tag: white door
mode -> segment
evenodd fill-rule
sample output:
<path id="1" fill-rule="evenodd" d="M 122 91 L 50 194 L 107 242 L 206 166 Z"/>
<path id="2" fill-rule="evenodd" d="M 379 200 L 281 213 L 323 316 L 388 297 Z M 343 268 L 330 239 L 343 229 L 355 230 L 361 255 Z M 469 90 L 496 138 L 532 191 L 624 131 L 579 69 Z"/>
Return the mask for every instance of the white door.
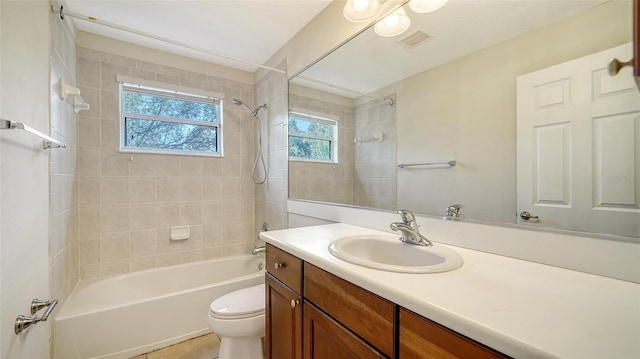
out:
<path id="1" fill-rule="evenodd" d="M 527 211 L 540 219 L 527 221 L 519 219 L 520 223 L 600 233 L 609 233 L 626 236 L 640 237 L 640 92 L 636 86 L 630 67 L 626 67 L 614 78 L 608 74 L 606 66 L 611 58 L 628 59 L 632 57 L 631 43 L 607 50 L 518 77 L 517 82 L 517 207 L 519 212 Z"/>

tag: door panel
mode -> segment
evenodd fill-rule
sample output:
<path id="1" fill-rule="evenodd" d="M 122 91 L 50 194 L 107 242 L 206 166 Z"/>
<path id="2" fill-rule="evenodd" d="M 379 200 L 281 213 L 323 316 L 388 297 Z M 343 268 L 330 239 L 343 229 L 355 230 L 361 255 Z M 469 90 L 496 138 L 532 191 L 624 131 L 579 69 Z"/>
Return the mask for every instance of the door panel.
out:
<path id="1" fill-rule="evenodd" d="M 298 359 L 302 358 L 302 312 L 301 297 L 272 276 L 271 274 L 266 274 L 265 280 L 266 288 L 266 315 L 267 319 L 266 328 L 266 358 L 271 359 Z M 292 301 L 296 305 L 292 307 Z"/>
<path id="2" fill-rule="evenodd" d="M 541 126 L 533 129 L 535 138 L 533 155 L 535 172 L 534 177 L 534 191 L 536 195 L 535 203 L 543 203 L 569 206 L 571 189 L 570 176 L 570 127 L 568 122 Z"/>
<path id="3" fill-rule="evenodd" d="M 386 358 L 383 354 L 379 352 L 358 337 L 343 326 L 319 310 L 313 305 L 306 301 L 304 303 L 304 359 L 323 359 L 327 358 L 336 359 L 367 359 Z"/>
<path id="4" fill-rule="evenodd" d="M 527 211 L 540 217 L 537 221 L 518 221 L 527 224 L 625 236 L 640 237 L 640 93 L 636 88 L 630 68 L 623 68 L 617 76 L 610 76 L 605 69 L 610 58 L 628 58 L 631 54 L 631 44 L 627 44 L 521 76 L 517 79 L 517 211 Z"/>

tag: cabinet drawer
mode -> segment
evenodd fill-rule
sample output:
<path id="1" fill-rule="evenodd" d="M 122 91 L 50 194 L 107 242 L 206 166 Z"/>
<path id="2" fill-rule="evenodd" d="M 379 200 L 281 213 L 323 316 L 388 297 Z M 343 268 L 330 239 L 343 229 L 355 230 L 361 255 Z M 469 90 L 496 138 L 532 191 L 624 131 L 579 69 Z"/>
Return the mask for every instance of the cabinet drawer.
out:
<path id="1" fill-rule="evenodd" d="M 390 357 L 394 357 L 394 320 L 395 304 L 308 263 L 304 263 L 304 297 L 375 347 L 383 353 Z"/>
<path id="2" fill-rule="evenodd" d="M 403 308 L 400 308 L 400 335 L 399 339 L 400 345 L 400 353 L 399 355 L 401 359 L 436 359 L 475 358 L 481 359 L 496 358 L 508 358 L 508 357 L 436 323 Z"/>
<path id="3" fill-rule="evenodd" d="M 288 286 L 297 293 L 301 293 L 302 285 L 302 260 L 274 246 L 267 243 L 266 246 L 266 268 L 268 272 Z"/>

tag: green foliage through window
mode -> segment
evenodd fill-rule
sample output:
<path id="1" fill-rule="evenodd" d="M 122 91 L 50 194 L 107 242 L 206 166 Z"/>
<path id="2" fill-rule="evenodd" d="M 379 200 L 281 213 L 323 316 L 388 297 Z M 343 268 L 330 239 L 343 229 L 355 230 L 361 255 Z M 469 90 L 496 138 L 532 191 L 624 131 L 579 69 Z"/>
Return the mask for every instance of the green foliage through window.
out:
<path id="1" fill-rule="evenodd" d="M 122 84 L 121 98 L 122 102 L 123 139 L 122 143 L 124 149 L 133 150 L 147 150 L 151 152 L 220 154 L 219 133 L 221 106 L 219 100 L 215 98 L 127 84 Z"/>
<path id="2" fill-rule="evenodd" d="M 337 126 L 336 122 L 332 120 L 321 118 L 317 118 L 300 114 L 290 113 L 288 126 L 289 134 L 288 147 L 289 145 L 289 157 L 293 159 L 336 162 L 335 150 Z"/>

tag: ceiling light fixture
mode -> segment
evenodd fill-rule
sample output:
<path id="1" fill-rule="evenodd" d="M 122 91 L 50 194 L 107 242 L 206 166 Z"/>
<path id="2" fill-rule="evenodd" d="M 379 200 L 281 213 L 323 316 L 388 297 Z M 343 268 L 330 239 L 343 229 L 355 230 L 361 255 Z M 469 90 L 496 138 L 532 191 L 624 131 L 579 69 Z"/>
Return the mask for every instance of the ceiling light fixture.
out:
<path id="1" fill-rule="evenodd" d="M 378 12 L 380 8 L 380 0 L 348 0 L 343 9 L 343 14 L 346 19 L 353 22 L 364 22 L 373 18 L 378 15 Z"/>
<path id="2" fill-rule="evenodd" d="M 417 13 L 428 13 L 437 10 L 445 4 L 449 0 L 412 0 L 408 3 L 411 10 Z"/>
<path id="3" fill-rule="evenodd" d="M 403 8 L 398 8 L 380 21 L 376 23 L 374 27 L 374 31 L 380 36 L 385 37 L 391 37 L 399 35 L 408 29 L 411 23 L 410 19 L 406 14 Z"/>

